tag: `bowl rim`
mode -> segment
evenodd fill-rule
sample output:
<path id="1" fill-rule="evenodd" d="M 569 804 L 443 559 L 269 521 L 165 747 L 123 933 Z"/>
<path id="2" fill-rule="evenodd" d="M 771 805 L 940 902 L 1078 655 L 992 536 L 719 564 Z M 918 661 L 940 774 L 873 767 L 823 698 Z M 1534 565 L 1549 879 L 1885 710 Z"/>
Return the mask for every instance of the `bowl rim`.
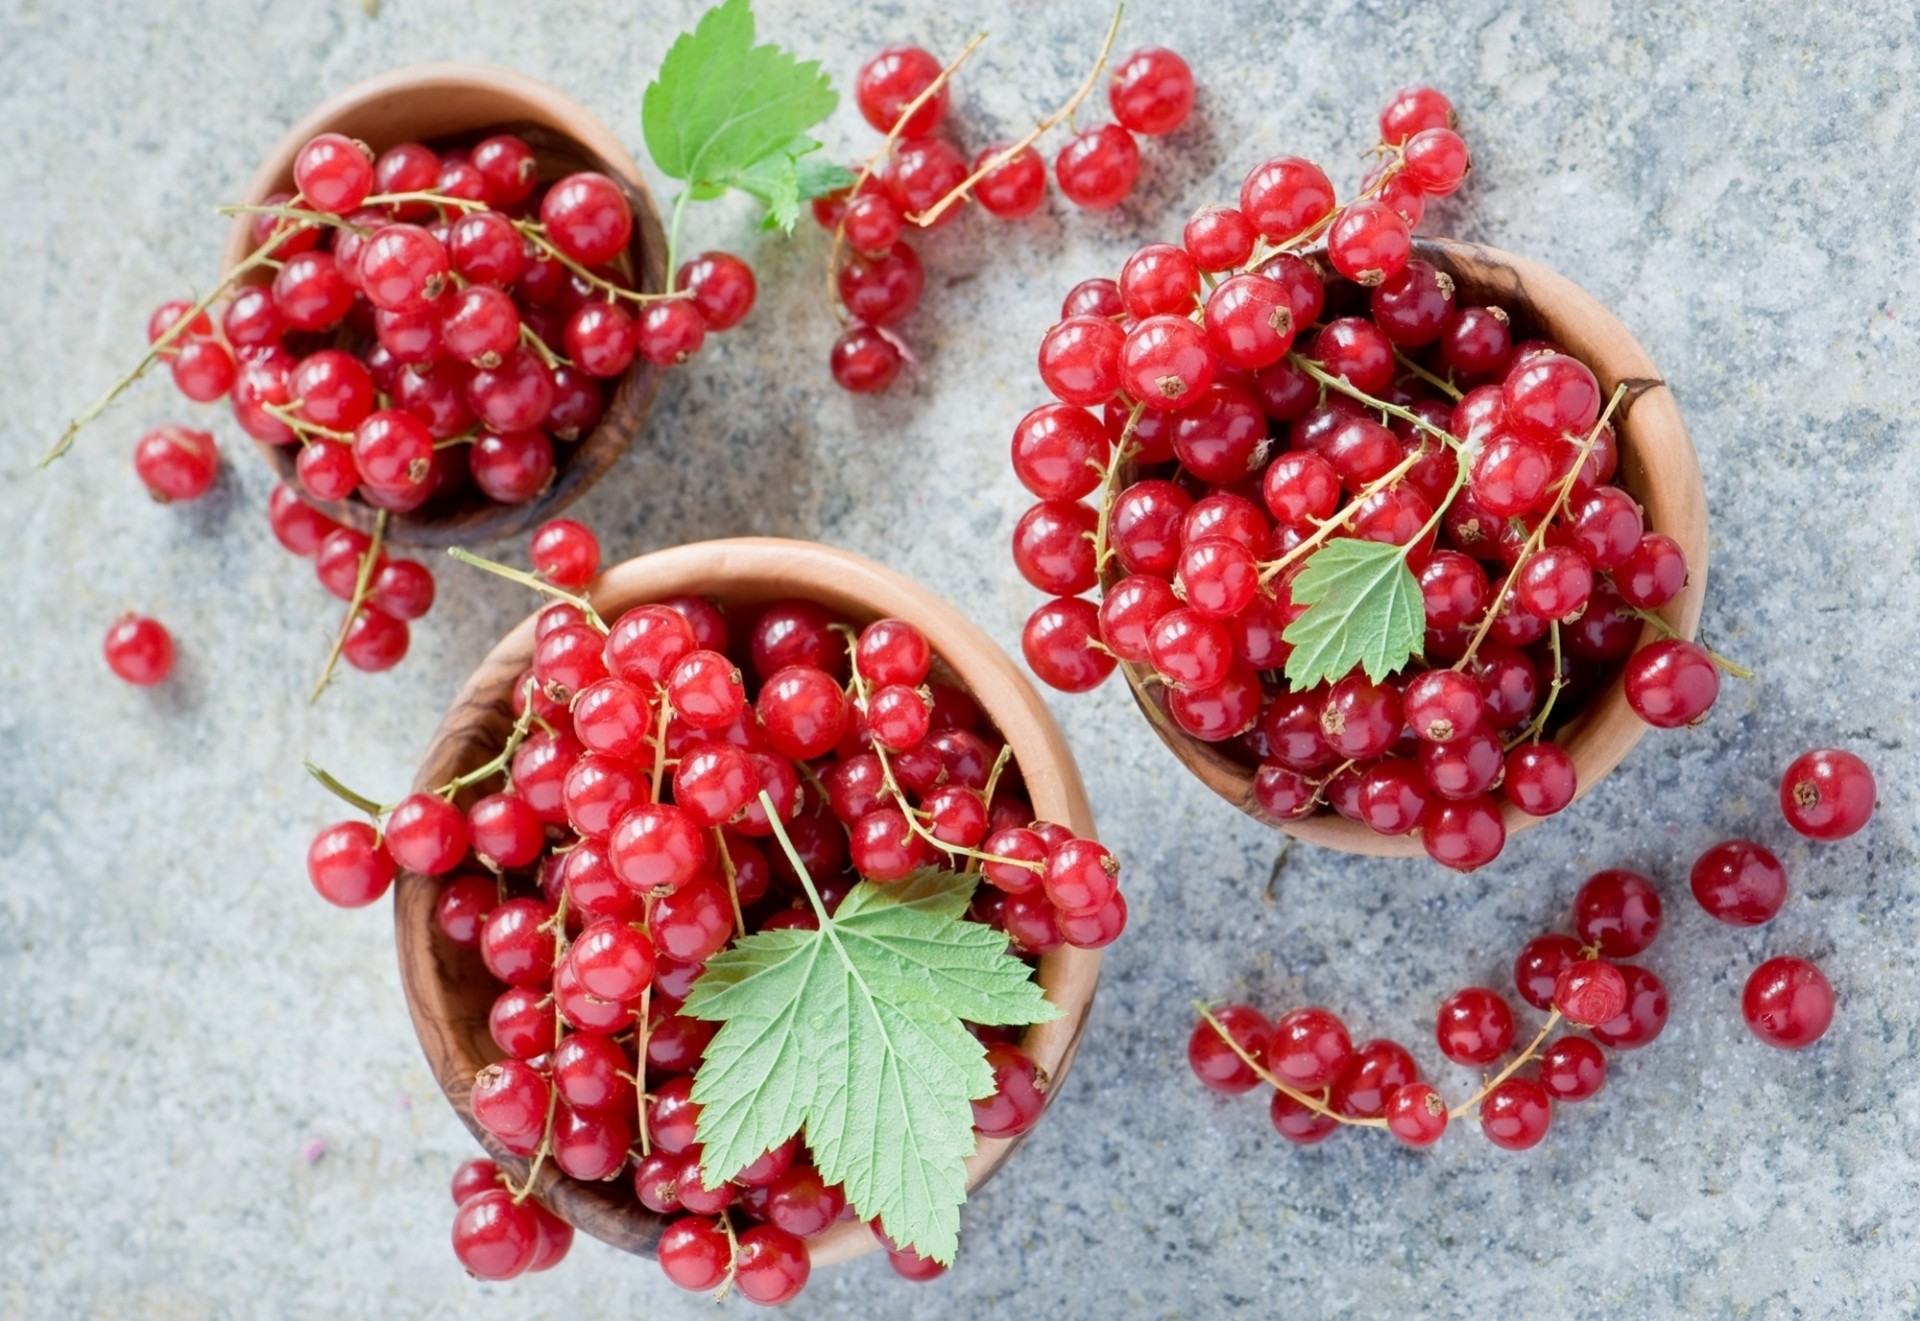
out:
<path id="1" fill-rule="evenodd" d="M 501 101 L 501 115 L 467 128 L 420 135 L 429 138 L 488 128 L 524 128 L 532 124 L 569 140 L 623 188 L 635 221 L 630 248 L 642 292 L 658 292 L 666 288 L 666 237 L 658 209 L 644 175 L 631 153 L 594 113 L 559 88 L 518 70 L 479 62 L 433 61 L 393 68 L 343 87 L 292 124 L 261 159 L 242 193 L 242 204 L 255 204 L 278 188 L 291 186 L 293 161 L 307 140 L 348 120 L 416 97 L 455 95 Z M 605 474 L 643 427 L 660 382 L 661 370 L 639 354 L 608 393 L 606 412 L 588 435 L 576 442 L 547 489 L 523 505 L 475 504 L 455 515 L 421 519 L 405 513 L 389 516 L 386 537 L 391 544 L 432 548 L 494 541 L 519 534 L 559 513 Z M 292 472 L 290 447 L 248 438 L 299 499 L 338 522 L 370 533 L 379 511 L 356 498 L 326 503 L 309 498 Z M 221 271 L 229 271 L 252 250 L 249 215 L 234 216 L 221 252 Z"/>
<path id="2" fill-rule="evenodd" d="M 1648 526 L 1678 541 L 1688 561 L 1688 578 L 1680 593 L 1655 613 L 1681 638 L 1694 639 L 1701 616 L 1708 573 L 1708 523 L 1704 485 L 1698 457 L 1670 386 L 1632 333 L 1605 305 L 1571 280 L 1538 261 L 1486 245 L 1442 237 L 1416 237 L 1413 257 L 1433 263 L 1488 304 L 1523 308 L 1534 323 L 1593 370 L 1606 396 L 1623 383 L 1629 388 L 1614 416 L 1621 466 L 1616 478 L 1651 512 L 1648 487 L 1657 472 L 1664 517 Z M 1118 667 L 1147 723 L 1178 760 L 1215 793 L 1256 820 L 1291 837 L 1349 854 L 1380 857 L 1426 857 L 1417 835 L 1384 836 L 1330 811 L 1297 820 L 1277 821 L 1260 810 L 1253 794 L 1254 770 L 1176 728 L 1143 688 L 1150 668 L 1122 661 Z M 1627 706 L 1622 676 L 1618 674 L 1553 736 L 1574 760 L 1578 779 L 1574 802 L 1587 795 L 1618 766 L 1650 728 Z M 1531 816 L 1505 801 L 1501 811 L 1509 839 L 1552 818 Z M 1659 635 L 1653 624 L 1645 624 L 1636 647 Z"/>
<path id="3" fill-rule="evenodd" d="M 809 586 L 833 599 L 822 602 L 861 619 L 893 616 L 911 619 L 1015 750 L 1036 815 L 1091 837 L 1094 827 L 1091 806 L 1064 737 L 1038 693 L 1004 650 L 951 603 L 908 577 L 855 553 L 815 543 L 775 538 L 740 538 L 685 544 L 612 565 L 588 589 L 588 597 L 618 610 L 680 594 L 717 595 L 739 604 L 805 595 Z M 438 935 L 432 917 L 441 881 L 401 871 L 394 890 L 395 940 L 403 988 L 415 1033 L 443 1095 L 493 1159 L 520 1179 L 527 1162 L 508 1153 L 476 1126 L 467 1103 L 474 1071 L 498 1056 L 483 1021 L 458 1032 L 449 989 L 453 971 L 479 968 L 477 952 L 455 948 Z M 485 760 L 512 722 L 510 684 L 531 659 L 537 611 L 506 633 L 462 684 L 424 752 L 412 791 L 430 790 L 457 772 Z M 1048 1104 L 1057 1096 L 1086 1029 L 1103 953 L 1065 946 L 1041 958 L 1037 978 L 1063 1015 L 1027 1030 L 1021 1043 L 1048 1075 Z M 557 1213 L 582 1230 L 630 1252 L 651 1254 L 665 1220 L 600 1187 L 566 1179 L 547 1161 L 536 1181 L 538 1195 Z M 878 1250 L 879 1244 L 862 1223 L 838 1225 L 809 1243 L 815 1265 L 831 1264 Z M 997 1171 L 1023 1139 L 980 1139 L 967 1167 L 970 1194 Z"/>

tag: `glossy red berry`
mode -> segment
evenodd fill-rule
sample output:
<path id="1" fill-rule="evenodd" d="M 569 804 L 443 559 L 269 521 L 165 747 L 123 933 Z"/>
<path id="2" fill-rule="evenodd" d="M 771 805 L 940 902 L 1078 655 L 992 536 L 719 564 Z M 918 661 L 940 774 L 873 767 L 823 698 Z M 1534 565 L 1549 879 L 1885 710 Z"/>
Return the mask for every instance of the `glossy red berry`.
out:
<path id="1" fill-rule="evenodd" d="M 1780 781 L 1780 805 L 1788 824 L 1805 837 L 1821 841 L 1839 840 L 1859 831 L 1871 817 L 1876 801 L 1876 783 L 1871 770 L 1859 756 L 1841 749 L 1817 749 L 1801 754 L 1787 768 Z"/>
<path id="2" fill-rule="evenodd" d="M 757 282 L 750 266 L 740 258 L 725 252 L 712 251 L 703 253 L 681 266 L 673 286 L 689 293 L 708 330 L 717 332 L 729 330 L 740 323 L 752 309 L 757 295 Z"/>
<path id="3" fill-rule="evenodd" d="M 1419 132 L 1432 128 L 1452 128 L 1456 121 L 1455 109 L 1442 93 L 1427 86 L 1407 86 L 1395 92 L 1381 113 L 1379 121 L 1381 141 L 1391 146 L 1400 145 Z"/>
<path id="4" fill-rule="evenodd" d="M 1592 1029 L 1592 1037 L 1603 1045 L 1617 1049 L 1636 1049 L 1651 1043 L 1662 1031 L 1668 1018 L 1669 1004 L 1666 988 L 1657 976 L 1640 966 L 1623 963 L 1616 965 L 1627 984 L 1627 1007 L 1618 1017 Z"/>
<path id="5" fill-rule="evenodd" d="M 1483 987 L 1469 987 L 1455 993 L 1441 1004 L 1436 1023 L 1436 1039 L 1442 1054 L 1457 1064 L 1480 1066 L 1491 1064 L 1512 1048 L 1516 1025 L 1511 1010 L 1499 993 Z"/>
<path id="6" fill-rule="evenodd" d="M 1635 956 L 1650 947 L 1662 927 L 1662 901 L 1648 878 L 1626 869 L 1608 869 L 1590 876 L 1577 893 L 1574 902 L 1575 928 L 1582 942 L 1599 946 L 1600 953 L 1613 959 Z"/>
<path id="7" fill-rule="evenodd" d="M 293 173 L 294 181 L 306 205 L 315 210 L 341 215 L 358 208 L 371 191 L 374 183 L 373 163 L 367 149 L 357 141 L 337 133 L 323 133 L 308 141 L 295 157 Z"/>
<path id="8" fill-rule="evenodd" d="M 151 618 L 127 613 L 116 620 L 107 632 L 103 645 L 103 653 L 109 667 L 119 679 L 136 686 L 153 686 L 165 680 L 171 672 L 175 657 L 174 641 L 164 625 Z"/>
<path id="9" fill-rule="evenodd" d="M 1051 599 L 1033 612 L 1022 631 L 1022 653 L 1036 676 L 1051 687 L 1066 692 L 1085 692 L 1099 685 L 1115 669 L 1116 659 L 1104 650 L 1096 650 L 1090 645 L 1100 640 L 1098 609 L 1093 603 L 1077 596 Z"/>
<path id="10" fill-rule="evenodd" d="M 1055 159 L 1055 177 L 1063 195 L 1075 205 L 1087 210 L 1105 210 L 1116 206 L 1130 194 L 1139 173 L 1139 149 L 1130 132 L 1116 124 L 1103 124 L 1082 131 L 1064 146 Z"/>
<path id="11" fill-rule="evenodd" d="M 1553 1006 L 1569 1021 L 1579 1026 L 1592 1028 L 1609 1022 L 1625 1011 L 1627 1000 L 1627 985 L 1624 977 L 1615 966 L 1601 959 L 1584 959 L 1571 962 L 1560 971 L 1556 979 Z"/>
<path id="12" fill-rule="evenodd" d="M 1759 966 L 1746 982 L 1742 998 L 1742 1012 L 1748 1027 L 1759 1040 L 1778 1049 L 1803 1049 L 1821 1038 L 1831 1023 L 1836 1003 L 1833 989 L 1818 967 L 1802 958 L 1784 956 L 1771 959 Z"/>
<path id="13" fill-rule="evenodd" d="M 540 1232 L 534 1204 L 518 1203 L 506 1188 L 490 1188 L 478 1192 L 458 1205 L 451 1232 L 453 1249 L 463 1268 L 475 1277 L 485 1280 L 505 1280 L 517 1277 L 533 1267 L 540 1245 Z"/>
<path id="14" fill-rule="evenodd" d="M 973 196 L 990 215 L 1007 220 L 1023 218 L 1037 210 L 1045 200 L 1047 177 L 1045 161 L 1032 146 L 1027 146 L 986 173 L 973 188 Z M 977 171 L 1005 151 L 1010 144 L 1002 142 L 989 145 L 974 158 L 972 169 Z"/>
<path id="15" fill-rule="evenodd" d="M 836 383 L 849 392 L 857 394 L 876 393 L 885 389 L 899 373 L 903 358 L 898 346 L 879 331 L 869 326 L 859 325 L 845 332 L 835 341 L 830 354 L 830 371 Z"/>
<path id="16" fill-rule="evenodd" d="M 1571 937 L 1553 933 L 1538 936 L 1528 942 L 1516 956 L 1513 975 L 1517 992 L 1525 1002 L 1537 1009 L 1550 1009 L 1561 970 L 1581 959 L 1580 943 Z"/>
<path id="17" fill-rule="evenodd" d="M 1703 719 L 1719 694 L 1719 669 L 1703 647 L 1680 639 L 1663 639 L 1651 643 L 1635 652 L 1628 662 L 1623 680 L 1628 703 L 1641 719 L 1658 728 L 1674 728 L 1695 723 Z"/>
<path id="18" fill-rule="evenodd" d="M 555 519 L 541 525 L 534 534 L 530 549 L 530 557 L 536 571 L 553 585 L 572 592 L 583 587 L 598 573 L 601 551 L 597 537 L 584 525 L 569 519 Z"/>
<path id="19" fill-rule="evenodd" d="M 307 856 L 308 878 L 322 898 L 340 907 L 362 907 L 384 896 L 395 875 L 395 865 L 371 824 L 348 820 L 323 829 L 311 843 Z"/>
<path id="20" fill-rule="evenodd" d="M 1133 52 L 1115 64 L 1108 90 L 1109 100 L 1115 119 L 1128 130 L 1150 136 L 1168 133 L 1179 127 L 1190 113 L 1195 95 L 1194 77 L 1186 61 L 1173 51 L 1158 47 L 1145 47 Z"/>
<path id="21" fill-rule="evenodd" d="M 1385 1112 L 1388 1130 L 1408 1146 L 1422 1147 L 1430 1145 L 1445 1133 L 1450 1113 L 1438 1092 L 1432 1085 L 1422 1082 L 1412 1082 L 1396 1088 L 1387 1098 Z"/>
<path id="22" fill-rule="evenodd" d="M 1269 1070 L 1287 1084 L 1305 1092 L 1317 1092 L 1332 1085 L 1346 1069 L 1352 1057 L 1352 1045 L 1346 1027 L 1337 1016 L 1324 1008 L 1309 1007 L 1290 1011 L 1277 1020 L 1268 1041 L 1266 1062 Z"/>
<path id="23" fill-rule="evenodd" d="M 1512 1151 L 1525 1150 L 1538 1144 L 1545 1136 L 1551 1122 L 1551 1101 L 1542 1086 L 1530 1078 L 1512 1077 L 1493 1088 L 1480 1104 L 1481 1129 L 1495 1146 Z"/>
<path id="24" fill-rule="evenodd" d="M 1787 873 L 1775 854 L 1751 840 L 1735 839 L 1716 844 L 1704 852 L 1691 868 L 1690 883 L 1693 895 L 1707 915 L 1732 926 L 1754 926 L 1770 920 L 1784 904 L 1787 896 Z"/>
<path id="25" fill-rule="evenodd" d="M 1141 320 L 1125 335 L 1121 357 L 1121 383 L 1132 398 L 1152 409 L 1171 410 L 1196 404 L 1213 380 L 1217 361 L 1204 329 L 1185 317 L 1158 315 Z"/>
<path id="26" fill-rule="evenodd" d="M 1589 1099 L 1604 1086 L 1607 1071 L 1604 1052 L 1587 1037 L 1569 1036 L 1556 1039 L 1543 1048 L 1540 1056 L 1538 1080 L 1542 1088 L 1552 1100 L 1565 1102 Z"/>
<path id="27" fill-rule="evenodd" d="M 917 46 L 902 44 L 887 47 L 864 63 L 856 76 L 855 99 L 863 117 L 877 132 L 892 134 L 907 106 L 934 84 L 943 69 L 939 61 L 927 51 Z M 950 98 L 946 84 L 925 101 L 901 127 L 900 137 L 915 138 L 928 134 L 945 116 Z"/>
<path id="28" fill-rule="evenodd" d="M 385 824 L 386 847 L 396 863 L 407 870 L 430 876 L 441 875 L 457 867 L 466 855 L 468 840 L 465 815 L 454 804 L 437 794 L 416 793 L 401 801 L 389 815 Z"/>
<path id="29" fill-rule="evenodd" d="M 1210 1089 L 1229 1095 L 1241 1094 L 1258 1085 L 1260 1080 L 1250 1064 L 1223 1039 L 1220 1031 L 1203 1019 L 1196 1024 L 1190 1037 L 1187 1050 L 1189 1065 L 1196 1077 Z M 1213 1016 L 1245 1054 L 1256 1060 L 1264 1060 L 1273 1026 L 1258 1009 L 1242 1004 L 1227 1004 L 1213 1010 Z"/>
<path id="30" fill-rule="evenodd" d="M 627 198 L 619 185 L 605 175 L 583 171 L 555 182 L 542 199 L 539 217 L 551 242 L 569 257 L 590 268 L 605 265 L 626 249 L 632 233 L 632 217 Z"/>
<path id="31" fill-rule="evenodd" d="M 1318 166 L 1298 157 L 1276 157 L 1253 168 L 1243 182 L 1239 209 L 1262 235 L 1278 242 L 1301 234 L 1333 212 L 1335 191 L 1324 172 Z"/>

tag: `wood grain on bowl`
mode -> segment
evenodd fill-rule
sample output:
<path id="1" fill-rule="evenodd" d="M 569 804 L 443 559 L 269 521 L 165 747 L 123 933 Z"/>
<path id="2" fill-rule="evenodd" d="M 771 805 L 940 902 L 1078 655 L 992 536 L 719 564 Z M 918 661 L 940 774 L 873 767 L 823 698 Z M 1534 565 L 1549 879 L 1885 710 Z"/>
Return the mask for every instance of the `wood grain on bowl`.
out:
<path id="1" fill-rule="evenodd" d="M 292 186 L 293 163 L 300 147 L 320 132 L 338 132 L 364 142 L 377 153 L 402 142 L 477 139 L 495 131 L 519 133 L 535 150 L 542 183 L 585 169 L 604 173 L 622 186 L 635 221 L 628 257 L 639 290 L 658 293 L 666 287 L 666 242 L 660 218 L 639 167 L 621 143 L 595 116 L 556 88 L 508 68 L 448 62 L 416 65 L 390 71 L 347 88 L 292 126 L 260 164 L 240 201 L 251 205 Z M 390 516 L 386 540 L 397 545 L 431 547 L 482 543 L 520 534 L 559 513 L 604 474 L 640 431 L 658 386 L 659 369 L 638 355 L 614 386 L 599 424 L 577 443 L 556 445 L 554 480 L 538 498 L 520 505 L 499 505 L 469 485 L 454 504 Z M 370 532 L 378 512 L 358 498 L 326 504 L 311 502 L 339 522 Z M 223 252 L 222 270 L 230 270 L 251 252 L 251 216 L 236 216 Z M 255 442 L 256 447 L 297 493 L 301 489 L 293 468 L 297 446 Z"/>
<path id="2" fill-rule="evenodd" d="M 857 624 L 888 616 L 910 620 L 925 634 L 937 659 L 936 673 L 965 687 L 1012 748 L 1036 814 L 1090 838 L 1095 830 L 1088 800 L 1069 750 L 1040 697 L 1006 654 L 953 606 L 914 581 L 855 554 L 810 543 L 772 539 L 738 539 L 680 546 L 609 568 L 589 589 L 590 599 L 609 622 L 630 607 L 681 594 L 711 597 L 725 606 L 743 606 L 792 597 L 817 601 Z M 396 938 L 403 984 L 417 1035 L 438 1083 L 462 1119 L 514 1179 L 525 1177 L 526 1162 L 508 1154 L 478 1129 L 467 1100 L 475 1072 L 501 1056 L 488 1031 L 488 1011 L 499 989 L 474 951 L 454 947 L 439 934 L 433 914 L 441 882 L 404 872 L 396 884 Z M 532 661 L 535 622 L 530 616 L 499 642 L 462 686 L 429 744 L 413 786 L 417 791 L 436 787 L 493 757 L 513 726 L 511 683 Z M 629 1179 L 593 1186 L 565 1178 L 548 1161 L 538 1177 L 538 1192 L 550 1207 L 581 1230 L 633 1253 L 652 1253 L 665 1221 L 638 1204 Z M 1029 1029 L 1021 1044 L 1051 1079 L 1052 1097 L 1068 1071 L 1090 1012 L 1101 952 L 1063 947 L 1040 960 L 1039 979 L 1063 1017 Z M 862 1223 L 847 1221 L 808 1243 L 816 1266 L 875 1251 L 878 1243 Z M 991 1177 L 1021 1140 L 981 1140 L 967 1167 L 970 1190 Z"/>
<path id="3" fill-rule="evenodd" d="M 1454 279 L 1459 305 L 1488 304 L 1505 308 L 1514 320 L 1516 340 L 1536 335 L 1553 340 L 1595 372 L 1605 398 L 1624 383 L 1628 390 L 1612 418 L 1619 441 L 1619 472 L 1614 480 L 1643 504 L 1647 529 L 1671 536 L 1685 553 L 1689 576 L 1682 591 L 1657 613 L 1680 636 L 1691 640 L 1697 631 L 1707 579 L 1708 531 L 1705 495 L 1697 456 L 1670 388 L 1642 347 L 1610 311 L 1573 282 L 1535 261 L 1485 246 L 1444 239 L 1418 239 L 1413 253 Z M 1425 856 L 1418 835 L 1385 836 L 1332 812 L 1277 823 L 1260 811 L 1254 797 L 1254 768 L 1183 732 L 1156 702 L 1149 667 L 1123 664 L 1136 700 L 1156 733 L 1186 767 L 1224 800 L 1291 836 L 1345 852 L 1377 856 Z M 1578 782 L 1576 799 L 1588 793 L 1625 758 L 1649 727 L 1629 708 L 1618 673 L 1553 735 L 1574 761 Z M 1503 816 L 1509 837 L 1544 821 L 1503 802 Z M 1653 625 L 1644 626 L 1641 643 L 1655 635 Z"/>

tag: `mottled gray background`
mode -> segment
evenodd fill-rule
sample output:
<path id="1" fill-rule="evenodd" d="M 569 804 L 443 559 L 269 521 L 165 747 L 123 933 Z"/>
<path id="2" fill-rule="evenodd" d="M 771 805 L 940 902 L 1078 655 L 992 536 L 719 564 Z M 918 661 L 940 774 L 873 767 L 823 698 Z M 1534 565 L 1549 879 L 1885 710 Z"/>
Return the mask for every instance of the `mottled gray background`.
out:
<path id="1" fill-rule="evenodd" d="M 818 1274 L 796 1316 L 1646 1315 L 1908 1315 L 1920 1310 L 1914 735 L 1920 304 L 1915 30 L 1909 5 L 1273 5 L 1133 5 L 1121 39 L 1184 51 L 1205 87 L 1193 122 L 1147 148 L 1140 191 L 1104 217 L 1050 210 L 1010 231 L 972 217 L 924 244 L 929 290 L 904 330 L 925 363 L 882 400 L 852 400 L 829 383 L 819 233 L 769 240 L 733 205 L 699 207 L 688 235 L 752 259 L 764 292 L 751 321 L 666 381 L 646 437 L 579 507 L 616 554 L 737 532 L 820 537 L 932 581 L 1011 647 L 1034 600 L 1003 549 L 1024 502 L 1004 458 L 1012 422 L 1040 396 L 1031 354 L 1064 289 L 1176 226 L 1270 152 L 1313 154 L 1350 187 L 1387 91 L 1426 78 L 1454 95 L 1477 160 L 1472 184 L 1427 226 L 1540 257 L 1614 306 L 1670 376 L 1699 444 L 1715 523 L 1707 634 L 1762 675 L 1729 688 L 1704 729 L 1653 735 L 1600 791 L 1473 877 L 1294 848 L 1276 872 L 1279 839 L 1212 800 L 1151 738 L 1118 687 L 1056 705 L 1127 875 L 1135 926 L 1114 950 L 1084 1052 L 1050 1119 L 967 1213 L 961 1267 L 931 1287 L 898 1282 L 878 1258 Z M 446 1176 L 473 1148 L 422 1067 L 399 996 L 386 908 L 344 915 L 318 903 L 301 874 L 305 842 L 335 808 L 299 771 L 308 754 L 360 785 L 397 790 L 459 678 L 529 601 L 509 585 L 450 571 L 403 667 L 304 703 L 337 610 L 263 525 L 269 478 L 222 410 L 206 410 L 233 466 L 194 508 L 153 507 L 129 471 L 130 444 L 147 424 L 197 415 L 159 381 L 141 389 L 47 474 L 28 462 L 137 349 L 148 309 L 210 280 L 224 229 L 209 207 L 237 194 L 263 150 L 317 99 L 387 66 L 446 56 L 504 62 L 562 84 L 637 146 L 641 88 L 696 4 L 412 2 L 70 4 L 1 0 L 0 543 L 8 633 L 0 661 L 0 1306 L 7 1317 L 709 1315 L 646 1263 L 584 1241 L 558 1271 L 502 1287 L 469 1282 L 448 1252 Z M 1463 1131 L 1424 1155 L 1363 1132 L 1300 1152 L 1273 1135 L 1259 1101 L 1203 1095 L 1182 1063 L 1194 995 L 1336 1005 L 1361 1034 L 1395 1034 L 1439 1067 L 1426 1025 L 1446 991 L 1503 977 L 1515 947 L 1562 916 L 1581 876 L 1630 863 L 1662 879 L 1673 919 L 1649 961 L 1673 987 L 1674 1023 L 1653 1049 L 1620 1059 L 1602 1098 L 1562 1112 L 1543 1147 L 1514 1157 Z M 979 26 L 993 38 L 961 82 L 953 117 L 970 145 L 1014 131 L 1078 80 L 1107 18 L 1103 4 L 764 3 L 764 29 L 850 79 L 861 57 L 893 39 L 952 52 Z M 1880 770 L 1883 806 L 1864 835 L 1817 849 L 1787 832 L 1771 799 L 1779 768 L 1806 745 L 1856 747 Z M 1740 1025 L 1737 991 L 1754 963 L 1779 951 L 1819 958 L 1842 996 L 1835 1029 L 1805 1055 L 1765 1050 Z M 1685 867 L 1714 838 L 1749 831 L 1781 851 L 1794 898 L 1772 925 L 1742 934 L 1711 924 L 1685 897 Z M 97 645 L 114 612 L 156 611 L 181 639 L 178 675 L 155 693 L 109 680 Z M 849 156 L 874 140 L 846 105 L 826 133 Z"/>

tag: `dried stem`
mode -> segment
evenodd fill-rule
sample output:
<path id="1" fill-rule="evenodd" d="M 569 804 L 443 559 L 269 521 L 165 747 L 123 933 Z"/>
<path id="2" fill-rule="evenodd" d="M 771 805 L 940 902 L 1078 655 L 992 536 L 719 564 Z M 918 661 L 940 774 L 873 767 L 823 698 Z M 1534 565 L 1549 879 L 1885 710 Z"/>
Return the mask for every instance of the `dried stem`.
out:
<path id="1" fill-rule="evenodd" d="M 1111 53 L 1124 10 L 1123 4 L 1116 9 L 1094 64 L 1083 82 L 1066 102 L 1051 114 L 1039 120 L 1025 136 L 987 159 L 965 179 L 930 207 L 905 218 L 919 227 L 931 226 L 950 208 L 968 196 L 980 181 L 1030 147 L 1048 132 L 1071 117 L 1094 89 Z"/>
<path id="2" fill-rule="evenodd" d="M 353 623 L 365 603 L 370 590 L 376 564 L 380 558 L 388 519 L 388 512 L 382 509 L 377 515 L 367 548 L 361 555 L 353 591 L 347 605 L 347 610 L 330 649 L 323 671 L 310 696 L 310 703 L 316 703 L 331 681 Z"/>
<path id="3" fill-rule="evenodd" d="M 450 547 L 448 553 L 458 561 L 531 588 L 555 599 L 572 605 L 581 611 L 586 622 L 603 634 L 609 632 L 608 627 L 586 598 L 566 591 L 535 575 L 479 556 L 461 547 Z"/>
<path id="4" fill-rule="evenodd" d="M 1195 1001 L 1194 1006 L 1204 1019 L 1243 1062 L 1263 1081 L 1317 1115 L 1343 1125 L 1380 1128 L 1388 1127 L 1385 1118 L 1361 1118 L 1345 1115 L 1331 1108 L 1324 1097 L 1315 1097 L 1280 1080 L 1267 1069 L 1263 1063 L 1247 1052 L 1213 1014 L 1207 1003 Z"/>

